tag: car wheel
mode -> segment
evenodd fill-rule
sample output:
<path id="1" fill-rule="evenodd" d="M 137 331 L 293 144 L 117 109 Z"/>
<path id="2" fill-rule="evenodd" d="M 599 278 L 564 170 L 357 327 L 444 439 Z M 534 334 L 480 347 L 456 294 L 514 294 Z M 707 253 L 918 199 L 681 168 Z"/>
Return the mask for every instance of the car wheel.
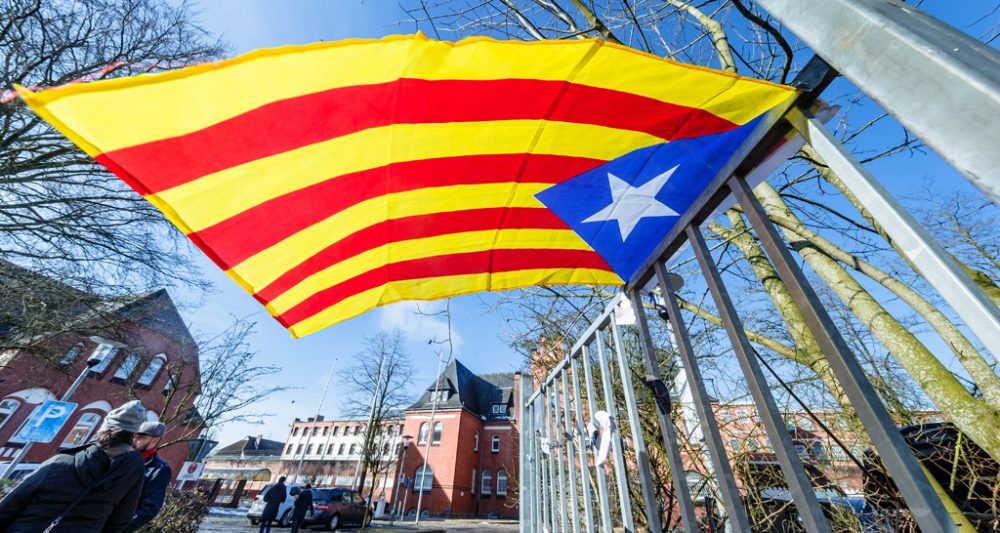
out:
<path id="1" fill-rule="evenodd" d="M 364 523 L 364 527 L 370 527 L 373 519 L 372 513 L 370 512 L 369 511 L 366 518 Z"/>
<path id="2" fill-rule="evenodd" d="M 259 521 L 255 519 L 249 519 L 249 523 L 250 522 L 252 526 L 257 526 L 259 523 Z"/>
<path id="3" fill-rule="evenodd" d="M 334 531 L 338 529 L 340 524 L 340 518 L 339 514 L 333 514 L 330 518 L 327 525 L 329 530 Z"/>
<path id="4" fill-rule="evenodd" d="M 292 512 L 290 509 L 283 513 L 279 521 L 279 527 L 290 527 L 291 521 Z"/>

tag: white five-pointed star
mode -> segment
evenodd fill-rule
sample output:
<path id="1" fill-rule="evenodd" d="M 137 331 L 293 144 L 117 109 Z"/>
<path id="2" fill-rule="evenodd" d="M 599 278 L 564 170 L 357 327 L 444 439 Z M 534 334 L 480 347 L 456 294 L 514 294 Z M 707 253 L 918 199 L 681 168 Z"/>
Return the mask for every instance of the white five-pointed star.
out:
<path id="1" fill-rule="evenodd" d="M 678 166 L 675 166 L 644 184 L 636 187 L 608 172 L 608 176 L 612 200 L 611 204 L 581 222 L 616 221 L 623 241 L 624 242 L 642 218 L 679 216 L 678 213 L 655 197 L 664 186 Z"/>

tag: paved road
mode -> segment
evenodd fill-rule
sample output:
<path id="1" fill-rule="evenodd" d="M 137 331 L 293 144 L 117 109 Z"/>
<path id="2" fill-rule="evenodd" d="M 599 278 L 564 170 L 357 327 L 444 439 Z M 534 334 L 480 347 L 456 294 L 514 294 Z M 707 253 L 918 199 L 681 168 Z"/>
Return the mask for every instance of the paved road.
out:
<path id="1" fill-rule="evenodd" d="M 373 533 L 417 532 L 424 531 L 428 533 L 432 531 L 492 533 L 512 533 L 518 531 L 518 523 L 508 522 L 498 522 L 482 520 L 430 520 L 422 523 L 418 530 L 410 526 L 389 528 L 387 524 L 383 524 L 377 521 L 368 529 Z M 207 516 L 199 531 L 203 533 L 256 533 L 259 528 L 251 526 L 245 516 L 213 515 Z M 274 533 L 287 533 L 288 529 L 273 528 Z M 344 529 L 337 531 L 351 532 L 357 529 Z"/>

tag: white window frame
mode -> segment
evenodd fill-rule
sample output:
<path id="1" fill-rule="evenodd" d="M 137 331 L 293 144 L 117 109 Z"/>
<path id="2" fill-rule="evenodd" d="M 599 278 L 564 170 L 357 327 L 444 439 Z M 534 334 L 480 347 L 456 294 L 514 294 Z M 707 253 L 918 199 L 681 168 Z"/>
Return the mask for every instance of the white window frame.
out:
<path id="1" fill-rule="evenodd" d="M 139 366 L 141 359 L 139 355 L 135 353 L 128 353 L 120 366 L 114 373 L 113 378 L 127 381 Z"/>
<path id="2" fill-rule="evenodd" d="M 425 444 L 427 440 L 428 436 L 429 425 L 428 422 L 421 422 L 418 429 L 418 437 L 417 444 Z"/>
<path id="3" fill-rule="evenodd" d="M 478 452 L 479 444 L 479 433 L 477 430 L 474 435 L 474 450 L 472 450 Z"/>
<path id="4" fill-rule="evenodd" d="M 505 470 L 499 470 L 497 473 L 497 479 L 496 496 L 507 496 L 508 480 L 508 476 Z"/>
<path id="5" fill-rule="evenodd" d="M 477 471 L 474 467 L 472 470 L 472 481 L 471 485 L 470 494 L 474 495 L 476 493 Z"/>
<path id="6" fill-rule="evenodd" d="M 68 349 L 66 353 L 61 359 L 59 364 L 63 366 L 67 366 L 73 363 L 80 355 L 84 347 L 83 343 L 77 343 Z"/>
<path id="7" fill-rule="evenodd" d="M 99 344 L 88 358 L 96 358 L 101 359 L 99 363 L 90 369 L 91 372 L 99 374 L 105 372 L 117 355 L 120 347 L 110 344 L 103 343 Z"/>
<path id="8" fill-rule="evenodd" d="M 104 418 L 99 413 L 84 413 L 79 416 L 77 420 L 61 443 L 59 448 L 67 448 L 79 446 L 88 442 Z M 69 442 L 74 432 L 80 427 L 86 427 L 86 432 L 78 442 Z M 90 422 L 84 423 L 85 416 Z"/>
<path id="9" fill-rule="evenodd" d="M 22 401 L 12 398 L 5 398 L 0 401 L 0 415 L 6 415 L 4 418 L 0 419 L 0 428 L 2 428 L 16 413 L 22 405 Z M 4 406 L 4 404 L 9 404 L 13 404 L 13 406 Z"/>
<path id="10" fill-rule="evenodd" d="M 493 435 L 491 439 L 491 453 L 500 453 L 500 435 Z"/>
<path id="11" fill-rule="evenodd" d="M 414 491 L 421 491 L 428 492 L 432 489 L 433 483 L 433 471 L 429 465 L 421 465 L 416 469 L 414 477 Z"/>
<path id="12" fill-rule="evenodd" d="M 484 470 L 482 474 L 480 486 L 481 491 L 481 495 L 488 496 L 492 494 L 492 473 L 488 470 Z"/>
<path id="13" fill-rule="evenodd" d="M 440 444 L 443 432 L 443 422 L 435 422 L 433 428 L 431 437 L 431 441 L 432 445 L 438 445 Z"/>
<path id="14" fill-rule="evenodd" d="M 507 415 L 507 404 L 493 404 L 492 409 L 492 413 L 496 415 Z"/>
<path id="15" fill-rule="evenodd" d="M 158 376 L 158 375 L 167 362 L 166 353 L 161 353 L 156 355 L 152 358 L 136 383 L 141 386 L 151 386 Z"/>

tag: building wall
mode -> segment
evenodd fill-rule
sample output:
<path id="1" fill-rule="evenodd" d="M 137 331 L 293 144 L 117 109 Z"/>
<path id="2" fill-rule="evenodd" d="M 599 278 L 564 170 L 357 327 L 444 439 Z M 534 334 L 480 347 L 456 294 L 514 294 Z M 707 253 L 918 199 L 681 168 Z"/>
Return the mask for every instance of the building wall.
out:
<path id="1" fill-rule="evenodd" d="M 30 470 L 59 451 L 66 438 L 80 419 L 89 414 L 101 417 L 89 438 L 94 436 L 109 409 L 117 407 L 136 396 L 152 414 L 176 411 L 186 416 L 192 406 L 194 394 L 175 394 L 169 409 L 164 409 L 166 401 L 164 389 L 172 372 L 178 372 L 177 387 L 182 391 L 195 384 L 198 376 L 197 355 L 195 346 L 183 345 L 171 338 L 149 329 L 138 326 L 123 333 L 122 340 L 128 347 L 117 352 L 108 367 L 101 374 L 91 373 L 70 400 L 79 405 L 52 443 L 35 443 L 23 462 L 26 470 Z M 13 400 L 21 402 L 15 411 L 0 424 L 0 461 L 9 461 L 24 444 L 9 441 L 36 407 L 47 400 L 60 398 L 86 366 L 86 360 L 98 346 L 98 342 L 85 337 L 64 335 L 47 340 L 42 346 L 57 353 L 65 353 L 75 346 L 80 346 L 79 355 L 68 365 L 49 364 L 23 351 L 5 353 L 0 368 L 0 401 Z M 158 354 L 165 354 L 167 362 L 149 386 L 130 385 L 114 376 L 125 360 L 128 348 L 142 355 L 142 360 L 129 377 L 134 383 L 146 368 L 151 357 Z M 160 451 L 160 455 L 172 466 L 175 477 L 188 454 L 187 442 L 181 441 Z M 185 437 L 192 431 L 179 420 L 169 425 L 165 442 Z M 177 408 L 179 402 L 185 404 Z"/>

